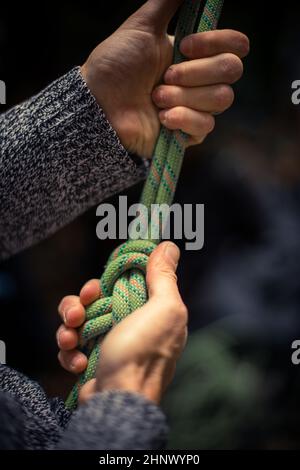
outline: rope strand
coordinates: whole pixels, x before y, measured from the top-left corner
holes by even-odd
[[[88,366],[86,370],[80,377],[70,394],[65,405],[72,410],[77,407],[79,388],[89,380],[95,377],[96,369],[104,336],[110,329],[133,311],[143,306],[147,300],[147,291],[145,279],[145,272],[148,259],[160,240],[146,240],[145,238],[151,217],[151,208],[153,204],[172,204],[184,156],[188,136],[181,131],[170,131],[162,126],[161,131],[155,149],[151,167],[142,192],[140,203],[147,207],[149,218],[141,228],[139,240],[133,240],[129,232],[129,240],[116,249],[109,258],[100,281],[100,298],[86,309],[86,320],[80,331],[80,349],[89,356]],[[180,43],[184,37],[197,31],[202,32],[212,30],[216,28],[221,12],[224,0],[206,0],[208,1],[185,0],[181,8],[175,38],[173,63],[179,63],[187,59],[180,53]],[[160,220],[158,220],[158,233],[161,234]],[[200,15],[199,25],[195,24]]]

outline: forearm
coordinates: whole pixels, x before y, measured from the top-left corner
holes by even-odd
[[[43,239],[71,221],[90,207],[108,197],[139,181],[146,174],[144,165],[137,166],[122,145],[82,78],[79,68],[75,68],[52,84],[35,97],[0,116],[0,139],[1,143],[0,166],[0,258],[5,258]]]

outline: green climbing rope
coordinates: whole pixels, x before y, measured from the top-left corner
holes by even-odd
[[[101,342],[108,331],[130,313],[144,305],[147,300],[147,291],[145,279],[145,271],[148,258],[159,242],[158,239],[148,240],[146,236],[149,221],[145,221],[144,227],[140,227],[140,240],[133,240],[129,232],[129,240],[116,249],[109,258],[104,272],[100,280],[100,298],[86,309],[86,321],[80,331],[80,348],[89,358],[87,369],[80,377],[70,394],[66,402],[67,408],[76,409],[79,391],[81,386],[94,377],[101,348]],[[143,190],[140,202],[148,209],[149,218],[151,215],[152,204],[166,204],[171,205],[180,173],[187,142],[187,135],[180,131],[170,131],[162,127],[155,149],[151,167]],[[221,12],[224,0],[185,0],[181,8],[175,37],[174,52],[174,63],[180,63],[186,59],[180,52],[179,45],[184,37],[197,31],[202,32],[216,28]],[[160,225],[159,219],[156,225]],[[162,233],[159,228],[158,233]]]

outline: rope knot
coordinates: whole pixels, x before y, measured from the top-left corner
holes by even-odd
[[[129,240],[114,250],[109,258],[102,276],[100,280],[100,298],[86,308],[86,320],[79,332],[79,346],[82,352],[89,357],[88,367],[84,373],[80,376],[78,381],[73,388],[67,400],[67,406],[71,409],[75,409],[77,405],[80,387],[96,375],[96,370],[100,352],[101,344],[105,334],[116,324],[135,310],[143,306],[147,300],[147,292],[145,276],[147,262],[150,255],[157,245],[149,240]]]
[[[129,240],[117,248],[111,255],[108,261],[103,274],[100,280],[100,295],[99,299],[86,308],[86,321],[80,331],[80,345],[82,349],[88,344],[90,340],[105,334],[116,324],[133,311],[142,306],[147,300],[147,291],[146,287],[145,274],[147,262],[150,255],[156,246],[153,242],[146,240]]]

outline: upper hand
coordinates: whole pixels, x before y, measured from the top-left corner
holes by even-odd
[[[220,30],[190,35],[182,41],[181,50],[188,60],[183,63],[171,66],[173,53],[173,39],[167,35],[167,26],[182,0],[149,0],[117,30],[117,31],[94,50],[82,68],[82,74],[88,86],[105,112],[109,121],[117,132],[123,145],[129,151],[148,158],[152,155],[161,124],[171,130],[180,129],[189,135],[188,146],[200,143],[214,127],[215,120],[212,114],[225,111],[233,103],[234,95],[231,85],[242,77],[243,67],[241,59],[249,53],[249,42],[246,36],[241,33],[230,30]]]

